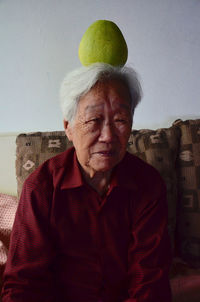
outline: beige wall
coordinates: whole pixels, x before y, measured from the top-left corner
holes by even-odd
[[[15,174],[15,152],[16,148],[15,143],[17,133],[3,133],[1,134],[0,135],[0,148],[1,152],[0,161],[0,193],[4,193],[12,195],[17,195],[17,186]]]

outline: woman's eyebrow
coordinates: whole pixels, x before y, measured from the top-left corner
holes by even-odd
[[[103,107],[103,102],[102,104],[94,105],[87,105],[85,109],[85,113],[87,111],[94,111],[95,110]]]

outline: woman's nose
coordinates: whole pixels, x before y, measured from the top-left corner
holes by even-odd
[[[112,124],[110,123],[104,123],[102,126],[100,135],[99,139],[102,143],[103,142],[109,143],[113,141],[115,135],[114,130],[114,128]]]

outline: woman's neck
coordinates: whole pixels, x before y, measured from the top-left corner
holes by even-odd
[[[92,177],[88,174],[83,171],[83,175],[87,183],[94,189],[98,192],[100,196],[104,196],[107,192],[109,188],[110,182],[111,171],[105,172],[98,172],[94,173],[93,177]]]

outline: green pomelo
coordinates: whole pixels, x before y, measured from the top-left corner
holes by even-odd
[[[82,65],[87,66],[94,63],[101,62],[110,64],[116,66],[122,66],[126,63],[128,55],[128,50],[127,45],[122,33],[118,27],[114,22],[106,20],[98,20],[91,25],[86,31],[83,36],[80,42],[79,49],[79,58]]]

